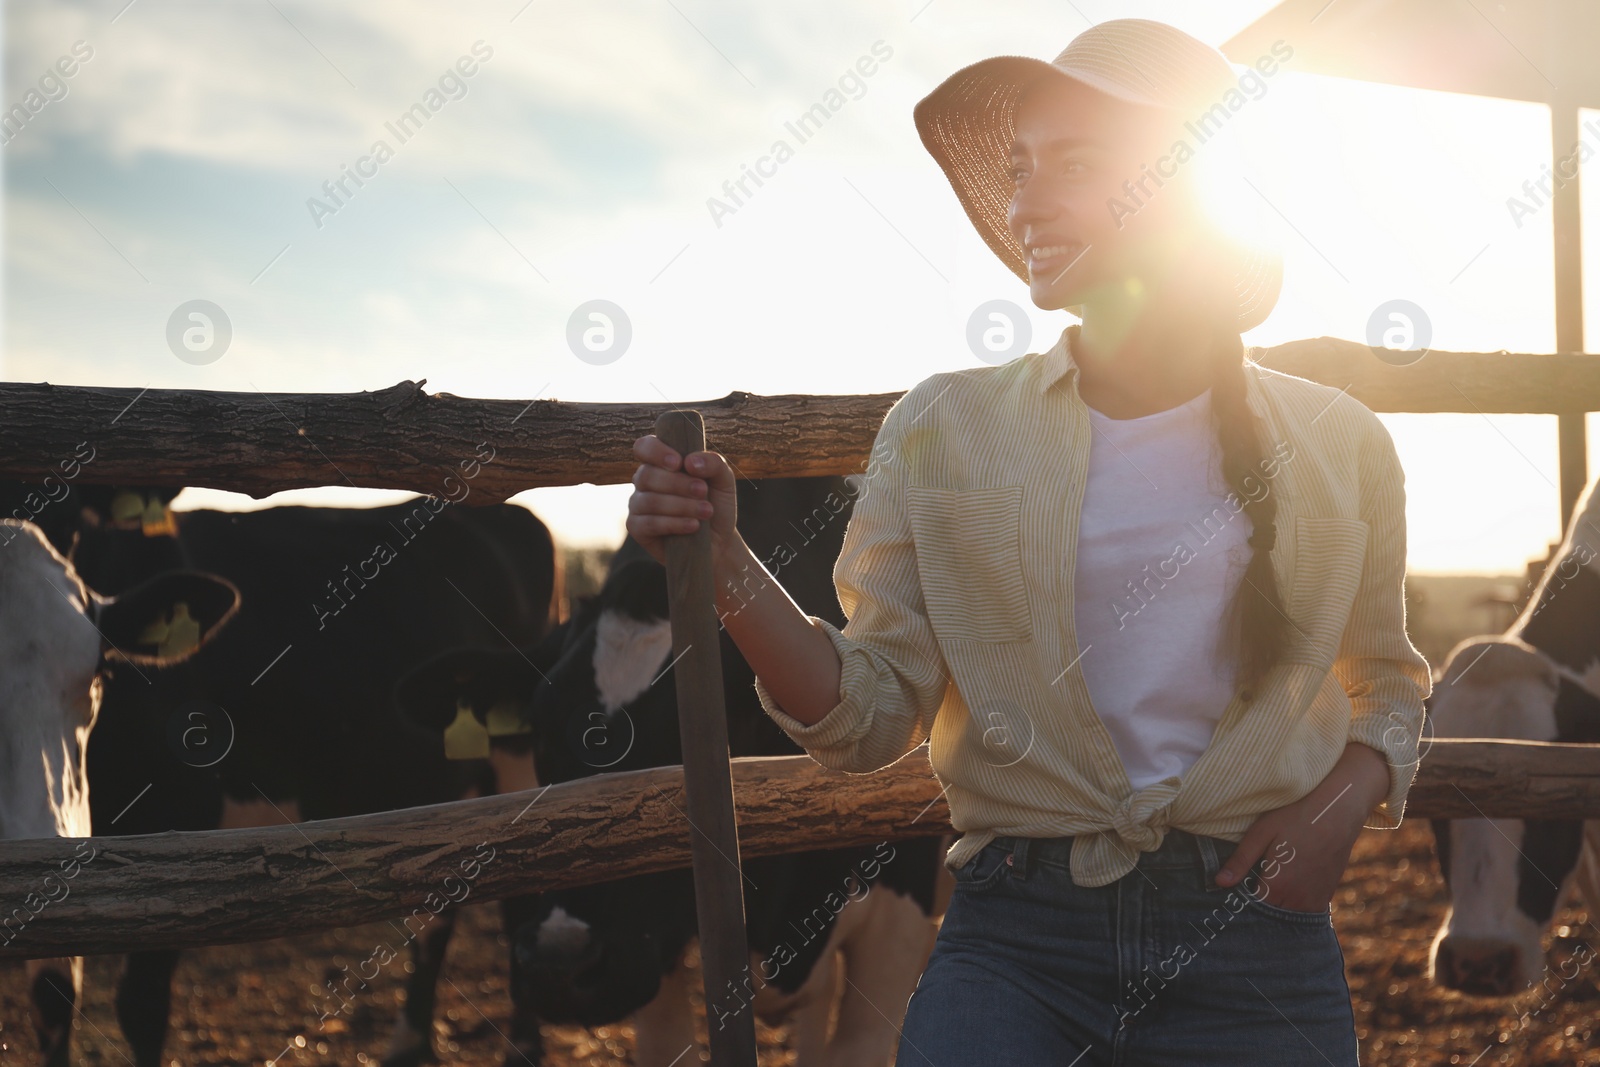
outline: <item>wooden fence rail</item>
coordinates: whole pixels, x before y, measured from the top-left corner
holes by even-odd
[[[265,828],[88,839],[0,841],[0,959],[91,954],[260,940],[388,919],[400,939],[419,930],[427,915],[453,902],[493,900],[520,893],[583,884],[689,865],[690,852],[680,766],[600,776],[537,790],[363,816]],[[733,775],[743,855],[767,855],[821,847],[843,847],[948,831],[950,817],[922,745],[890,767],[866,776],[829,771],[805,756],[734,759]],[[1600,746],[1441,739],[1429,745],[1410,794],[1406,817],[1600,818]]]
[[[76,475],[87,484],[211,487],[262,496],[284,489],[337,485],[409,490],[454,498],[467,487],[466,503],[491,504],[526,489],[554,485],[626,483],[635,465],[629,446],[671,404],[495,400],[425,393],[419,383],[403,382],[380,391],[348,394],[287,394],[98,388],[0,382],[0,478],[36,482],[57,475],[86,441],[95,455]],[[1431,353],[1406,368],[1383,363],[1365,344],[1321,337],[1261,350],[1261,364],[1344,389],[1375,411],[1573,413],[1600,409],[1600,359],[1584,354]],[[767,396],[733,392],[722,399],[692,402],[704,414],[709,438],[727,444],[744,477],[846,474],[863,470],[878,426],[898,394]]]

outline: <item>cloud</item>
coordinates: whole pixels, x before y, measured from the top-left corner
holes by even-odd
[[[739,146],[743,129],[759,125],[764,110],[814,97],[821,80],[855,57],[840,50],[841,30],[820,15],[801,17],[755,8],[734,15],[685,3],[674,6],[606,3],[554,6],[536,2],[511,23],[517,7],[504,3],[431,4],[405,3],[194,5],[142,0],[111,25],[98,5],[9,5],[7,31],[8,90],[17,89],[77,40],[87,40],[96,50],[64,101],[10,151],[24,156],[47,151],[53,136],[81,136],[118,160],[153,151],[225,165],[323,174],[359,153],[480,39],[495,55],[467,85],[470,117],[451,115],[455,144],[440,156],[458,163],[467,129],[472,131],[470,166],[479,173],[524,178],[616,167],[618,141],[648,156],[680,144],[704,151]],[[883,4],[849,20],[862,24],[858,52],[877,36],[865,14],[888,14]]]

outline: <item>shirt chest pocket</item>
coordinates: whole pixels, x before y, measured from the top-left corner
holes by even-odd
[[[1295,570],[1288,613],[1295,621],[1295,632],[1291,634],[1290,651],[1296,660],[1328,668],[1334,661],[1362,579],[1369,532],[1368,523],[1358,519],[1334,517],[1317,518],[1298,516],[1295,521]]]
[[[1021,546],[1022,486],[971,489],[953,489],[907,486],[906,499],[927,613],[939,639],[997,642],[1028,641],[1033,637]]]

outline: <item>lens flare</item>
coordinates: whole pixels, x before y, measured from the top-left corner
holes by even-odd
[[[1198,203],[1207,223],[1242,248],[1264,250],[1274,247],[1277,239],[1270,207],[1247,176],[1249,169],[1237,138],[1231,129],[1221,129],[1200,146],[1190,164]]]

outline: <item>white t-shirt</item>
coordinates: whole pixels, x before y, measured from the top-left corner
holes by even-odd
[[[1237,644],[1219,648],[1222,621],[1250,559],[1251,522],[1237,497],[1231,506],[1221,471],[1221,450],[1211,423],[1210,388],[1189,402],[1163,412],[1121,421],[1089,409],[1093,434],[1079,527],[1074,602],[1079,661],[1095,710],[1108,729],[1135,791],[1171,775],[1181,775],[1206,748],[1237,681]]]

